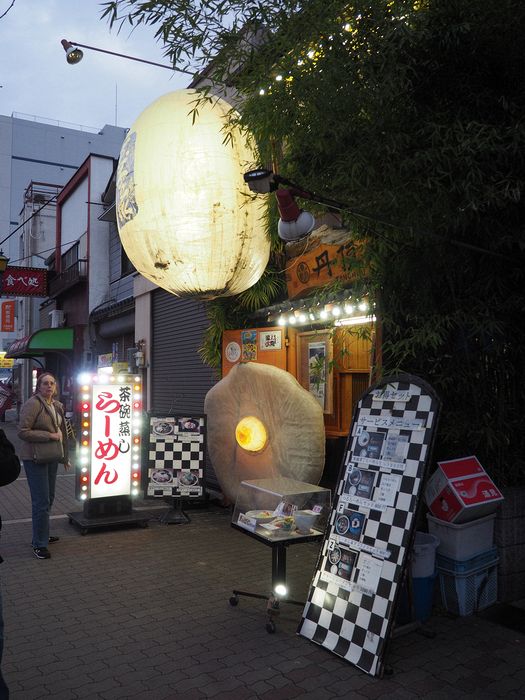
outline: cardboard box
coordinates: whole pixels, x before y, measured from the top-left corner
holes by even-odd
[[[425,500],[431,512],[435,517],[448,522],[457,524],[471,521],[494,512],[503,500],[503,496],[483,468],[475,456],[461,458],[438,463],[438,469],[433,473],[428,481],[425,491]]]

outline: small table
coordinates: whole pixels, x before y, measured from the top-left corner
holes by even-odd
[[[256,529],[260,531],[251,531],[234,523],[230,523],[232,527],[272,548],[272,592],[269,596],[261,594],[234,589],[229,600],[230,605],[237,606],[239,601],[239,596],[249,597],[266,600],[268,619],[266,625],[267,632],[274,633],[276,629],[273,617],[279,613],[280,602],[303,606],[304,602],[292,600],[288,598],[274,595],[275,587],[279,584],[286,585],[286,548],[290,545],[309,542],[319,541],[325,536],[323,532],[313,529],[309,535],[303,535],[296,530],[288,532],[282,531],[273,535],[267,535],[260,532],[261,528]]]

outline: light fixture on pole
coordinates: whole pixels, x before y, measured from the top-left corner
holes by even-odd
[[[162,64],[144,59],[96,47],[86,45],[76,42],[72,42],[62,38],[61,43],[66,53],[66,59],[69,64],[74,65],[80,62],[83,57],[83,52],[79,47],[135,61],[152,65],[195,77],[195,73],[174,67],[166,64]]]
[[[3,253],[3,250],[0,250],[0,275],[4,273],[6,269],[9,262],[9,258]]]
[[[267,194],[275,191],[281,216],[278,227],[278,231],[280,238],[287,242],[298,240],[311,232],[315,225],[315,219],[312,214],[299,208],[294,200],[295,196],[319,203],[331,209],[340,210],[347,209],[347,206],[339,202],[320,196],[297,185],[291,181],[267,169],[259,168],[245,173],[243,177],[250,190],[257,194]],[[288,189],[279,189],[280,185]]]
[[[280,238],[287,242],[296,241],[311,233],[315,226],[315,218],[310,212],[300,209],[294,199],[294,195],[300,196],[302,192],[292,189],[279,189],[275,191],[280,215],[280,219],[278,225],[278,233]]]

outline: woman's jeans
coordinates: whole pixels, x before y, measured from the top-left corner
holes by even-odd
[[[32,504],[32,544],[34,548],[47,548],[49,541],[49,518],[51,507],[54,501],[56,480],[58,466],[58,462],[38,464],[31,460],[22,460],[30,489]]]

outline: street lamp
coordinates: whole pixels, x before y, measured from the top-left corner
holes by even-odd
[[[194,77],[195,73],[174,67],[170,65],[157,63],[152,61],[95,47],[86,45],[76,42],[72,42],[62,38],[61,43],[66,53],[66,60],[70,65],[74,65],[80,62],[83,57],[83,52],[79,47],[111,55],[168,69],[172,71],[186,74]]]
[[[9,262],[9,258],[2,252],[4,251],[0,249],[0,275],[4,273],[6,269]]]

